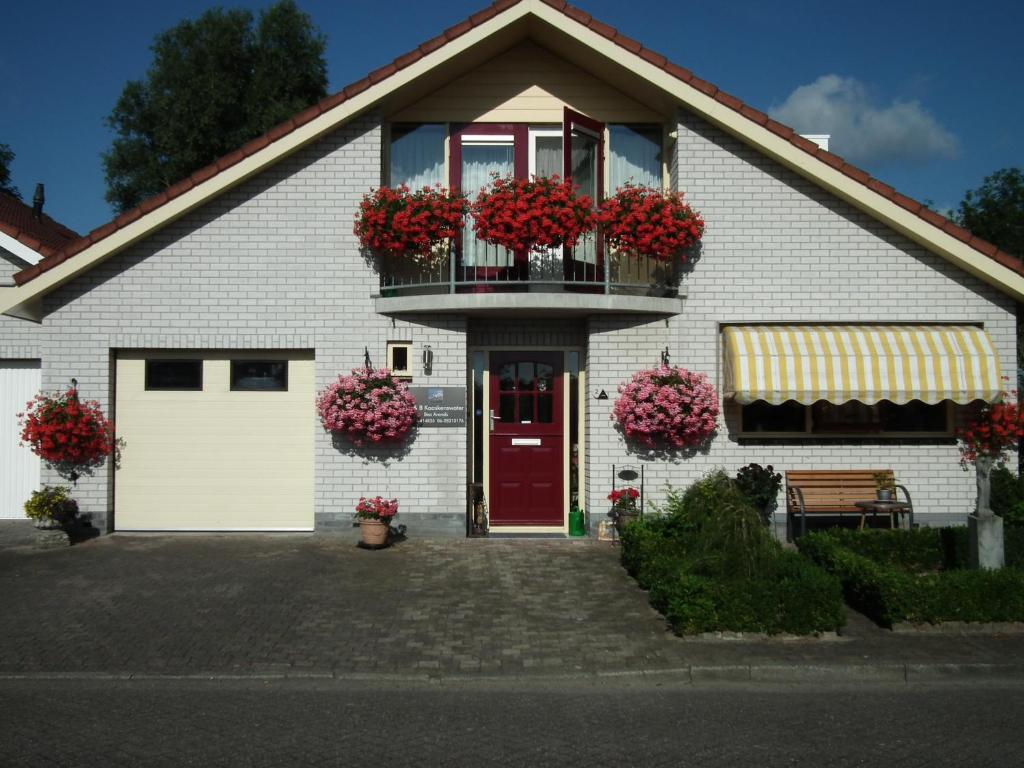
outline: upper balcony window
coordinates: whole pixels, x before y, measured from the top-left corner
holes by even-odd
[[[658,125],[640,125],[612,124],[608,126],[609,138],[609,188],[611,192],[629,182],[635,185],[661,189],[663,184],[662,177],[662,127]]]
[[[405,185],[412,189],[419,189],[425,186],[446,185],[445,170],[445,145],[446,125],[439,123],[432,124],[396,124],[391,126],[391,134],[389,172],[389,185],[393,187]]]

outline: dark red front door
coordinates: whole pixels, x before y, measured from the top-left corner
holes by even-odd
[[[489,457],[490,486],[488,497],[491,526],[562,526],[564,522],[563,477],[563,441],[562,356],[561,352],[491,352],[489,394],[491,414]]]

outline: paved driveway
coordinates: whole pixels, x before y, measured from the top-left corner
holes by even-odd
[[[30,673],[371,675],[375,677],[585,675],[724,667],[805,669],[814,675],[831,665],[1007,663],[1024,659],[1024,636],[899,636],[856,622],[845,640],[685,640],[674,637],[618,563],[618,551],[603,542],[558,540],[410,540],[376,553],[355,548],[351,539],[328,535],[108,536],[63,550],[38,551],[7,534],[7,546],[0,549],[0,675]]]

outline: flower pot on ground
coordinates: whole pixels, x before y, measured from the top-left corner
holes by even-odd
[[[396,499],[387,499],[377,496],[371,499],[362,496],[355,508],[355,518],[360,524],[362,540],[365,545],[373,547],[382,546],[386,543],[391,522],[398,515],[398,503]]]
[[[627,486],[619,489],[613,489],[607,497],[612,503],[610,514],[614,520],[616,527],[620,533],[629,523],[638,518],[639,514],[638,501],[641,493],[635,488]]]
[[[76,501],[72,499],[68,488],[61,486],[45,486],[40,490],[34,491],[24,505],[26,516],[34,520],[37,528],[44,529],[60,529],[72,524],[78,512],[78,506]]]

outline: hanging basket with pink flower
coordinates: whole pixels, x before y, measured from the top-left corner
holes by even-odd
[[[628,382],[619,386],[620,397],[614,403],[612,417],[622,428],[626,437],[649,448],[666,448],[675,449],[699,446],[714,435],[720,410],[716,391],[706,375],[674,366],[662,365],[657,368],[636,372]]]
[[[353,369],[352,375],[342,375],[317,394],[317,410],[325,430],[345,437],[357,446],[373,443],[399,442],[406,437],[416,422],[416,402],[405,384],[395,379],[387,368],[373,369]]]
[[[592,198],[579,194],[575,185],[569,180],[563,181],[557,176],[523,179],[495,176],[490,186],[482,189],[471,207],[475,234],[482,240],[508,249],[514,252],[537,251],[563,246],[573,247],[585,233],[591,231],[595,225]]]
[[[598,219],[609,247],[617,252],[633,257],[646,257],[661,261],[685,260],[685,251],[700,240],[704,232],[704,222],[701,215],[684,202],[682,193],[664,191],[627,183],[601,203]]]
[[[447,254],[450,242],[461,234],[468,207],[465,197],[440,187],[426,187],[413,191],[404,185],[397,188],[381,187],[363,197],[356,219],[354,232],[363,247],[379,255],[429,260]]]

